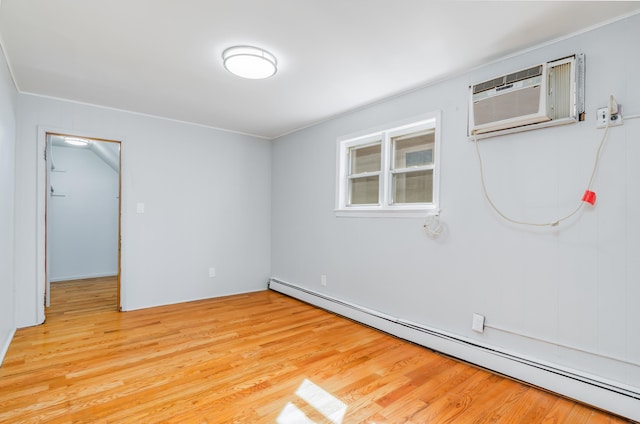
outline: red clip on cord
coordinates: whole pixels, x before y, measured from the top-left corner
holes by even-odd
[[[595,204],[596,200],[596,193],[592,191],[588,190],[586,190],[582,198],[582,201],[588,203],[593,206]]]

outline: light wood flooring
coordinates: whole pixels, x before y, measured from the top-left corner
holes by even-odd
[[[0,422],[5,423],[313,423],[515,423],[621,423],[625,421],[571,401],[457,361],[273,292],[267,291],[121,313],[116,310],[115,279],[53,283],[52,307],[47,309],[46,324],[18,330],[0,370]]]

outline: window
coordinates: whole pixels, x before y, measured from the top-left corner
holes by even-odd
[[[377,141],[375,144],[362,146],[355,146],[349,149],[349,161],[350,159],[348,181],[349,205],[375,205],[379,204],[379,190],[381,169],[382,147],[381,142]]]
[[[424,216],[427,211],[437,210],[438,196],[439,112],[415,121],[364,135],[339,140],[339,163],[337,189],[337,204],[336,213],[340,216],[378,216],[385,215]]]

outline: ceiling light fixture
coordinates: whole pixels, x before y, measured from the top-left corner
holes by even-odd
[[[85,139],[74,137],[64,137],[64,141],[69,144],[71,145],[78,146],[85,146],[89,144],[89,141]]]
[[[277,71],[277,61],[275,56],[263,49],[249,46],[235,46],[225,49],[222,55],[224,66],[228,71],[243,78],[252,79],[264,79],[273,76]]]

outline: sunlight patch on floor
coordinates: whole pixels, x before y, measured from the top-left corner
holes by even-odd
[[[296,391],[295,394],[334,424],[342,424],[342,422],[347,410],[347,405],[326,391],[309,380],[305,379]],[[296,406],[290,401],[283,409],[277,419],[277,424],[314,424],[314,421],[310,419]]]
[[[308,418],[300,409],[290,402],[283,408],[280,414],[276,420],[277,424],[317,424]]]

